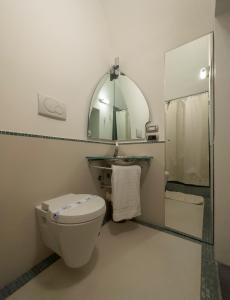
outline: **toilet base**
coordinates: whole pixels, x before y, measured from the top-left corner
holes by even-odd
[[[65,263],[69,267],[74,268],[78,268],[86,264],[90,259],[94,249],[101,228],[105,213],[97,218],[87,222],[76,224],[64,224],[56,223],[47,219],[42,215],[40,210],[38,214],[38,219],[40,227],[42,238],[46,246],[62,257]]]

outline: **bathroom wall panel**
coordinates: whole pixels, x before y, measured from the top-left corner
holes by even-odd
[[[10,0],[0,0],[0,18],[1,22],[0,31],[1,40],[0,59],[0,80],[1,84],[0,93],[1,104],[0,117],[0,130],[4,130],[73,138],[85,139],[87,135],[87,118],[91,97],[98,81],[104,73],[108,71],[111,62],[109,58],[109,43],[107,27],[100,0],[67,0],[63,1],[49,0]],[[67,106],[67,120],[63,121],[51,119],[38,115],[37,93],[55,98]]]
[[[67,193],[82,193],[103,194],[97,183],[96,176],[92,175],[85,157],[87,155],[112,153],[112,146],[108,145],[77,142],[73,142],[35,138],[0,135],[0,147],[1,151],[0,156],[0,220],[0,264],[1,268],[0,277],[0,288],[5,284],[9,282],[29,269],[44,258],[49,255],[50,251],[44,246],[40,238],[35,216],[35,211],[34,207],[42,201],[54,197]]]
[[[141,199],[142,215],[138,219],[151,224],[163,225],[165,224],[164,207],[164,174],[165,164],[164,160],[165,156],[165,143],[153,143],[151,144],[128,144],[120,146],[120,153],[130,155],[151,155],[154,157],[149,165],[143,165],[144,167],[142,170],[141,195]]]
[[[230,13],[229,11],[218,16],[216,20],[215,33],[215,57],[216,69],[215,92],[215,137],[214,144],[215,148],[214,157],[215,162],[214,166],[215,174],[214,187],[215,197],[214,201],[215,205],[215,249],[216,259],[223,264],[230,265],[230,233],[229,235],[230,222],[229,211],[230,213],[229,186],[229,179],[230,161],[229,157],[230,151],[230,142],[229,133],[230,123],[229,119],[230,109],[230,88],[229,84],[230,78],[229,72],[230,68]]]

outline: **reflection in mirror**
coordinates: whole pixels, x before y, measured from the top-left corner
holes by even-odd
[[[100,81],[94,93],[92,102],[89,113],[88,136],[92,138],[96,138],[112,140],[113,126],[113,118],[114,96],[114,85],[110,78],[109,74],[105,74]]]
[[[213,211],[211,171],[212,161],[212,152],[210,138],[212,134],[212,124],[210,107],[212,103],[210,96],[211,70],[211,47],[212,35],[208,35],[166,53],[165,60],[165,114],[166,154],[166,170],[165,174],[166,178],[165,195],[165,222],[166,226],[183,233],[199,238],[208,242],[212,242],[212,221]]]
[[[110,74],[105,74],[98,84],[92,98],[89,114],[88,129],[88,137],[93,139],[116,140],[126,140],[145,139],[145,125],[149,120],[149,109],[145,97],[135,83],[122,73],[120,73],[116,76],[111,76],[111,72]]]

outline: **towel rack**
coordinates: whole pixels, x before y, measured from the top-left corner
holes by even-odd
[[[112,189],[112,185],[109,185],[101,184],[101,188],[108,189]]]
[[[111,170],[112,172],[112,168],[110,167],[99,166],[95,165],[91,165],[91,167],[98,169],[107,170]]]
[[[99,166],[95,165],[92,165],[90,166],[97,169],[108,170],[112,171],[112,168],[110,167]],[[143,168],[143,166],[139,166],[141,167],[142,170]]]
[[[85,158],[87,158],[89,167],[92,168],[102,171],[99,173],[101,174],[97,174],[97,178],[100,183],[100,187],[110,192],[111,194],[112,185],[111,187],[112,166],[112,165],[116,165],[119,166],[119,164],[114,163],[118,160],[123,158],[121,157],[115,158],[111,156],[107,156],[101,157],[93,156],[91,157],[89,156]],[[123,157],[125,162],[131,162],[134,164],[128,164],[120,165],[125,167],[125,166],[138,165],[140,166],[142,170],[144,170],[146,165],[149,165],[151,160],[154,157],[150,156],[125,156]],[[96,164],[93,164],[97,162],[101,163],[100,165]]]

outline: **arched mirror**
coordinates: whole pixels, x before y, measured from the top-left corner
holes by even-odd
[[[119,72],[119,65],[114,65],[109,73],[105,74],[99,82],[93,95],[90,107],[88,121],[88,138],[92,139],[107,140],[130,140],[145,139],[145,124],[151,119],[147,102],[143,94],[136,84],[124,74]]]

